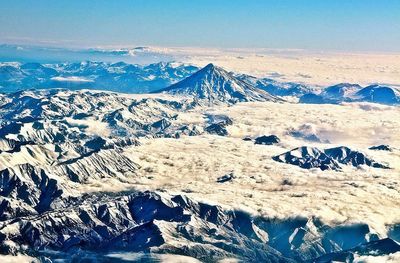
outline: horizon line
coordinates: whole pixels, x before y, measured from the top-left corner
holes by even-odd
[[[338,54],[400,54],[400,50],[396,51],[378,50],[356,50],[334,49],[330,49],[294,48],[262,47],[235,47],[205,46],[172,45],[157,45],[135,44],[107,44],[101,45],[83,44],[75,43],[71,45],[65,44],[72,41],[61,41],[63,42],[51,41],[21,42],[1,41],[0,39],[0,46],[24,47],[57,49],[63,49],[73,51],[95,50],[100,51],[127,51],[139,48],[171,49],[177,51],[187,49],[199,50],[220,51],[264,51],[287,52],[319,53]]]

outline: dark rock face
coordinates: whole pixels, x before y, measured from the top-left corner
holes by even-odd
[[[99,150],[104,147],[105,143],[106,145],[106,140],[100,137],[97,137],[90,140],[85,143],[85,146],[93,150]]]
[[[59,199],[63,193],[62,189],[58,184],[57,180],[50,177],[44,170],[36,168],[28,164],[24,164],[13,168],[8,168],[4,170],[0,171],[0,179],[1,183],[0,188],[0,196],[1,200],[8,198],[22,202],[28,205],[40,213],[48,210],[53,202],[57,199]],[[7,218],[10,216],[4,209],[0,215],[1,218]]]
[[[275,135],[264,136],[266,135],[262,136],[261,136],[255,139],[255,144],[267,145],[271,145],[276,144],[280,142],[280,139]]]
[[[233,179],[234,179],[234,175],[233,172],[228,174],[227,174],[217,178],[217,182],[220,183],[222,183],[230,181]]]
[[[21,128],[23,125],[20,123],[13,122],[0,128],[0,137],[5,138],[6,135],[9,134],[18,134],[20,132]]]
[[[340,167],[337,161],[334,160],[322,151],[314,147],[307,147],[303,146],[303,147],[296,148],[286,153],[273,157],[273,160],[284,163],[295,165],[305,169],[318,168],[322,170],[340,170]]]
[[[292,150],[283,154],[273,157],[273,160],[298,166],[302,168],[308,169],[313,168],[319,168],[322,170],[340,170],[340,164],[351,165],[356,167],[360,165],[365,165],[370,166],[376,168],[388,169],[389,167],[387,165],[378,163],[369,158],[361,152],[354,151],[346,147],[337,147],[324,150],[320,150],[317,148],[311,147],[307,147],[303,146]]]
[[[390,168],[386,165],[382,164],[376,162],[371,159],[370,159],[364,154],[360,152],[351,150],[350,148],[342,146],[343,147],[337,147],[324,150],[326,154],[332,158],[340,163],[345,164],[350,164],[356,167],[360,165],[365,165],[370,166],[376,168],[381,168],[385,169]]]
[[[164,130],[170,126],[171,124],[171,122],[164,118],[160,120],[156,122],[155,122],[150,126],[154,128],[156,129],[163,130]]]
[[[316,94],[311,93],[305,94],[299,98],[299,103],[314,104],[324,104],[329,103],[321,96]],[[333,103],[333,101],[330,102]]]
[[[200,135],[202,133],[197,126],[193,125],[185,125],[181,127],[180,127],[175,134],[175,138],[180,138],[181,135],[194,136]]]
[[[2,152],[13,153],[20,152],[23,146],[32,145],[34,145],[34,142],[30,141],[19,141],[11,139],[0,139],[0,153]]]
[[[393,151],[393,149],[388,145],[376,145],[378,146],[373,146],[368,149],[373,150],[389,151]]]
[[[205,128],[205,131],[211,134],[215,134],[221,136],[226,136],[228,135],[228,131],[226,129],[224,124],[211,124],[211,125]]]
[[[208,118],[211,125],[207,126],[205,129],[205,131],[211,134],[215,134],[221,136],[228,136],[228,132],[225,126],[232,125],[233,123],[232,119],[225,115],[207,115],[207,119]]]

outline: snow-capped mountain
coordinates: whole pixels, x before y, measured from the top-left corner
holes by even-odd
[[[328,98],[332,98],[333,100],[342,98],[345,99],[349,98],[348,99],[352,98],[353,95],[363,88],[359,85],[357,84],[345,83],[341,83],[336,85],[330,86],[324,89],[321,95]]]
[[[397,88],[393,87],[389,87],[378,85],[372,85],[365,87],[363,87],[357,84],[342,83],[336,85],[325,88],[320,94],[309,93],[304,95],[300,97],[300,102],[302,103],[323,104],[327,103],[332,104],[336,104],[344,102],[370,102],[391,105],[396,105],[400,104],[400,92]]]
[[[0,92],[10,92],[18,90],[52,88],[62,88],[77,89],[81,88],[114,91],[129,93],[144,93],[160,89],[170,85],[190,75],[199,69],[194,66],[170,62],[169,63],[161,62],[144,66],[120,62],[116,63],[94,62],[87,61],[79,63],[45,64],[35,63],[4,63],[0,64]]]
[[[350,148],[342,146],[321,150],[315,147],[302,146],[282,154],[273,157],[273,160],[298,166],[305,169],[318,168],[322,170],[340,170],[341,168],[340,164],[351,165],[355,167],[362,165],[370,166],[376,168],[388,169],[389,167],[385,164],[378,163],[368,157],[364,154],[360,152],[352,150]]]
[[[334,160],[327,155],[322,151],[317,148],[313,147],[308,147],[304,146],[302,147],[296,148],[288,152],[273,157],[273,160],[284,163],[295,165],[305,169],[318,168],[322,170],[339,170],[340,168],[339,164]]]
[[[305,94],[315,92],[317,89],[310,87],[303,84],[291,82],[281,82],[274,80],[270,78],[258,78],[244,74],[241,74],[236,77],[241,80],[249,83],[254,86],[267,92],[272,95],[277,96],[290,96],[299,97]]]
[[[258,89],[247,83],[237,78],[232,74],[223,69],[212,64],[209,64],[197,72],[183,80],[166,88],[159,91],[164,93],[175,94],[192,97],[212,103],[217,102],[217,101],[231,103],[249,101],[283,101],[275,97],[262,90]]]
[[[393,88],[379,85],[370,85],[358,91],[355,95],[358,97],[357,100],[364,101],[373,102],[377,103],[393,105],[394,104],[400,104],[400,90],[398,89]]]

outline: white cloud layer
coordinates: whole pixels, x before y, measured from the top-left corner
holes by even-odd
[[[94,82],[93,80],[87,79],[82,77],[72,76],[65,77],[59,76],[55,77],[52,77],[51,80],[62,82]]]

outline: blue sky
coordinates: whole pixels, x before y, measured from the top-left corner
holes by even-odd
[[[0,43],[25,43],[59,45],[63,46],[138,45],[220,47],[297,48],[315,50],[383,51],[400,51],[400,0],[228,0],[95,0],[46,0],[0,0]]]

